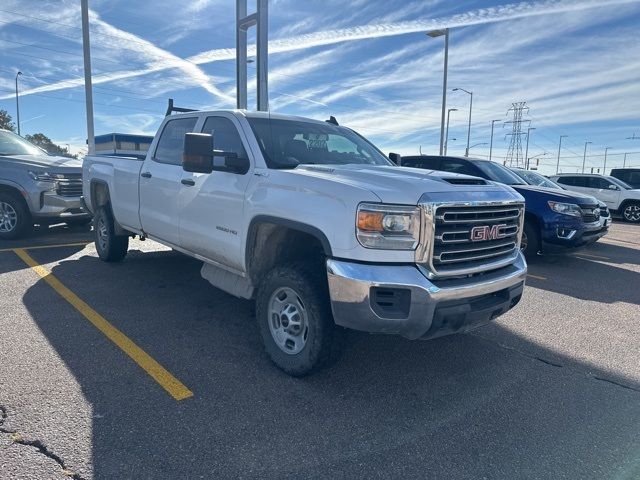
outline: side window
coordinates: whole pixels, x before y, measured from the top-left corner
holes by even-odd
[[[476,172],[474,168],[466,162],[454,159],[444,158],[442,161],[440,169],[447,172],[454,173],[478,176],[478,172]]]
[[[557,183],[570,186],[575,186],[575,179],[574,177],[570,177],[562,176],[557,178]]]
[[[156,148],[153,159],[161,163],[166,163],[174,165],[181,165],[184,148],[184,137],[186,133],[192,132],[197,121],[196,117],[182,118],[169,121],[165,124]]]
[[[611,186],[611,182],[605,179],[598,177],[588,177],[588,186],[589,188],[600,189],[608,189],[610,184]]]
[[[214,149],[223,151],[236,153],[239,158],[248,158],[247,154],[238,131],[232,121],[228,118],[215,116],[217,117],[208,117],[203,127],[202,133],[208,133],[213,135]],[[224,157],[214,157],[214,167],[224,167]]]
[[[440,160],[438,158],[434,158],[425,156],[414,156],[412,157],[402,157],[402,166],[435,170],[439,169]]]

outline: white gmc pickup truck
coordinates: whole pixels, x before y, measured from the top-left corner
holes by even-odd
[[[518,303],[522,294],[527,267],[519,248],[525,211],[523,198],[509,187],[473,177],[398,167],[362,136],[336,122],[241,111],[211,111],[170,115],[164,119],[145,159],[98,156],[86,156],[83,166],[83,195],[86,206],[94,215],[95,245],[102,261],[121,261],[126,255],[129,237],[149,238],[203,261],[202,276],[218,288],[242,298],[255,299],[257,320],[267,353],[278,367],[292,375],[304,375],[329,360],[341,327],[370,332],[398,334],[410,339],[426,339],[469,330],[500,316]]]

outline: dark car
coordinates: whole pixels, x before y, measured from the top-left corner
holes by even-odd
[[[522,248],[525,254],[530,257],[535,254],[569,250],[592,244],[607,233],[607,229],[603,227],[600,221],[600,210],[598,202],[594,197],[558,189],[529,185],[507,167],[491,161],[461,157],[448,157],[422,155],[401,157],[402,167],[409,167],[444,171],[470,175],[509,185],[525,198],[525,219],[522,242]]]
[[[640,168],[615,168],[611,170],[610,175],[628,184],[635,189],[640,189]]]

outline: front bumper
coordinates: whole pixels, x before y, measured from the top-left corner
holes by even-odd
[[[601,220],[592,223],[572,222],[557,223],[547,228],[543,231],[542,244],[542,250],[546,253],[560,252],[569,249],[573,249],[587,246],[594,243],[608,233],[608,225],[604,226]]]
[[[521,297],[528,268],[523,257],[520,253],[515,263],[497,270],[473,277],[444,280],[429,280],[416,265],[398,265],[364,264],[331,259],[327,260],[327,270],[332,309],[336,324],[349,328],[368,332],[398,334],[410,339],[431,338],[467,331],[484,324],[504,313],[517,304]]]
[[[35,220],[50,221],[58,220],[62,222],[67,220],[88,218],[92,215],[83,207],[80,196],[72,197],[58,195],[53,191],[42,192],[38,200],[39,204],[39,209],[31,213]]]

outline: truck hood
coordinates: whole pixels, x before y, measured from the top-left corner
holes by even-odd
[[[597,205],[598,203],[595,197],[581,193],[558,189],[531,185],[512,185],[512,188],[525,197],[525,199],[535,196],[548,200],[555,201],[578,204],[579,205]]]
[[[468,192],[477,192],[478,196],[495,192],[505,192],[512,197],[517,197],[509,187],[501,185],[475,177],[438,171],[404,167],[348,164],[350,165],[301,165],[290,171],[295,174],[317,177],[351,186],[368,190],[375,194],[381,201],[387,203],[416,204],[426,191],[430,194],[449,193],[453,191]],[[476,180],[479,184],[467,184]]]
[[[82,160],[78,159],[58,156],[38,155],[14,155],[12,156],[5,156],[1,157],[3,162],[9,162],[30,167],[54,171],[61,170],[65,170],[69,171],[71,169],[81,171],[82,165]]]

